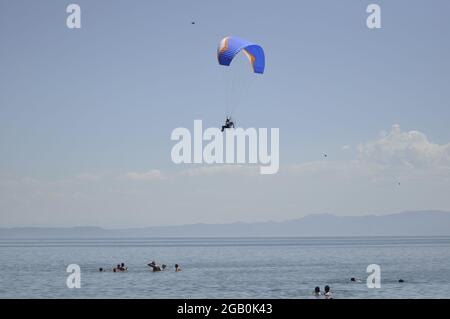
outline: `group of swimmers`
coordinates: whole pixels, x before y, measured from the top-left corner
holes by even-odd
[[[128,270],[128,266],[127,268],[124,263],[120,263],[122,264],[117,264],[117,265],[114,269],[113,267],[113,272],[124,272]]]
[[[128,270],[128,267],[123,263],[119,263],[121,264],[117,264],[117,266],[112,269],[112,272],[124,272]],[[107,270],[101,267],[99,268],[99,272],[106,272]]]
[[[321,298],[328,299],[333,299],[333,295],[331,291],[331,289],[329,285],[326,285],[324,288],[324,293],[321,292],[320,287],[315,287],[314,292],[314,297],[318,299],[323,299]],[[353,277],[351,277],[350,280],[352,282],[361,283],[362,281],[361,279]]]
[[[147,265],[152,268],[153,272],[162,271],[166,269],[168,267],[164,264],[160,264],[162,265],[157,264],[155,261],[153,261]],[[181,271],[181,267],[177,264],[175,264],[175,272],[177,272]]]
[[[321,299],[322,297],[325,299],[333,299],[333,296],[331,291],[330,286],[326,285],[324,288],[324,293],[321,292],[320,287],[315,287],[314,292],[314,297],[318,299]],[[350,281],[356,283],[361,283],[362,281],[361,279],[353,277],[352,278],[351,276]],[[400,283],[404,283],[404,281],[403,279],[399,279],[398,282]]]
[[[329,285],[326,285],[324,288],[324,293],[322,293],[319,286],[315,287],[314,292],[314,297],[318,299],[322,299],[322,297],[325,299],[333,299],[333,296]]]
[[[164,264],[160,265],[158,264],[154,261],[153,261],[147,265],[150,266],[154,272],[158,271],[162,271],[166,269],[168,267]],[[126,272],[128,269],[128,267],[123,263],[119,264],[117,264],[117,266],[112,269],[112,272]],[[175,271],[177,272],[181,271],[181,266],[180,268],[179,264],[175,264]],[[107,270],[101,267],[99,268],[99,272],[106,272]]]

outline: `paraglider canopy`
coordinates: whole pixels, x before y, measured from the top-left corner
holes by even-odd
[[[239,52],[243,51],[248,58],[250,62],[254,72],[260,74],[264,73],[265,65],[265,58],[264,51],[262,47],[258,45],[237,37],[228,36],[221,40],[217,53],[218,61],[220,65],[229,66],[234,58]]]

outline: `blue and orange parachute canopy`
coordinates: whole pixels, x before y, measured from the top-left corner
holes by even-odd
[[[227,36],[220,43],[217,53],[218,61],[220,65],[229,66],[235,56],[242,50],[248,58],[250,62],[254,72],[260,74],[264,73],[265,63],[265,58],[264,51],[262,47],[258,45],[237,37]]]

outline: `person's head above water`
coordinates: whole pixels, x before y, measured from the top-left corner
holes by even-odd
[[[100,267],[99,270],[101,273],[103,270],[103,268]]]
[[[121,263],[121,267],[124,267],[126,265],[123,263]]]
[[[324,288],[324,289],[326,293],[330,291],[330,288],[327,284]]]
[[[353,282],[357,280],[353,277],[351,279],[349,279]]]
[[[315,287],[314,292],[317,294],[321,293],[320,292],[320,287],[316,286],[318,287]]]

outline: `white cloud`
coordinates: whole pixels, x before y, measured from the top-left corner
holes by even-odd
[[[320,161],[291,165],[281,170],[289,174],[294,174],[310,180],[320,179],[327,180],[335,179],[341,182],[347,180],[361,180],[380,185],[383,183],[396,184],[400,181],[419,183],[426,180],[430,185],[433,181],[447,183],[450,177],[450,144],[437,144],[430,142],[424,133],[417,131],[402,132],[399,125],[393,125],[391,131],[382,133],[377,140],[359,144],[357,159],[341,161]]]
[[[430,142],[424,133],[416,131],[403,132],[398,124],[392,126],[391,132],[387,133],[377,140],[359,145],[359,160],[363,162],[372,163],[381,165],[406,167],[415,168],[450,168],[450,144],[445,144],[441,145]]]
[[[130,172],[122,176],[126,179],[134,181],[147,181],[160,180],[164,179],[164,177],[161,171],[156,169],[152,169],[150,170],[142,173],[134,172]]]
[[[254,175],[259,174],[259,167],[254,166],[234,165],[215,165],[213,166],[205,166],[183,170],[179,175],[190,176],[211,176],[220,175],[237,174]]]
[[[448,192],[450,181],[449,145],[441,145],[430,142],[425,134],[416,131],[404,132],[396,124],[390,131],[372,141],[361,143],[357,156],[351,160],[332,161],[328,158],[314,162],[282,165],[279,175],[261,176],[257,165],[184,165],[177,171],[151,169],[141,172],[132,171],[126,174],[83,174],[62,179],[39,179],[22,177],[0,176],[0,210],[2,214],[0,226],[41,225],[99,225],[108,227],[205,222],[261,221],[272,219],[287,219],[317,212],[327,212],[347,214],[380,213],[408,210],[433,209],[450,210],[450,199]],[[127,211],[127,219],[122,217]]]
[[[445,170],[450,169],[450,144],[441,145],[430,142],[424,133],[416,131],[403,132],[398,124],[394,124],[390,132],[381,131],[379,139],[360,144],[358,148],[358,156],[354,160],[350,160],[338,162],[334,161],[321,161],[295,164],[282,167],[282,171],[291,174],[314,174],[321,173],[349,175],[381,175],[385,174],[394,175],[398,173],[405,173],[405,169],[422,169]],[[257,176],[259,171],[257,166],[247,165],[204,165],[182,170],[178,173],[167,175],[174,178],[178,176],[216,176],[233,174],[251,176]],[[141,173],[131,172],[125,175],[126,179],[140,181],[164,179],[162,172],[156,169],[152,169],[147,172]],[[343,145],[342,150],[351,150],[351,145]]]

